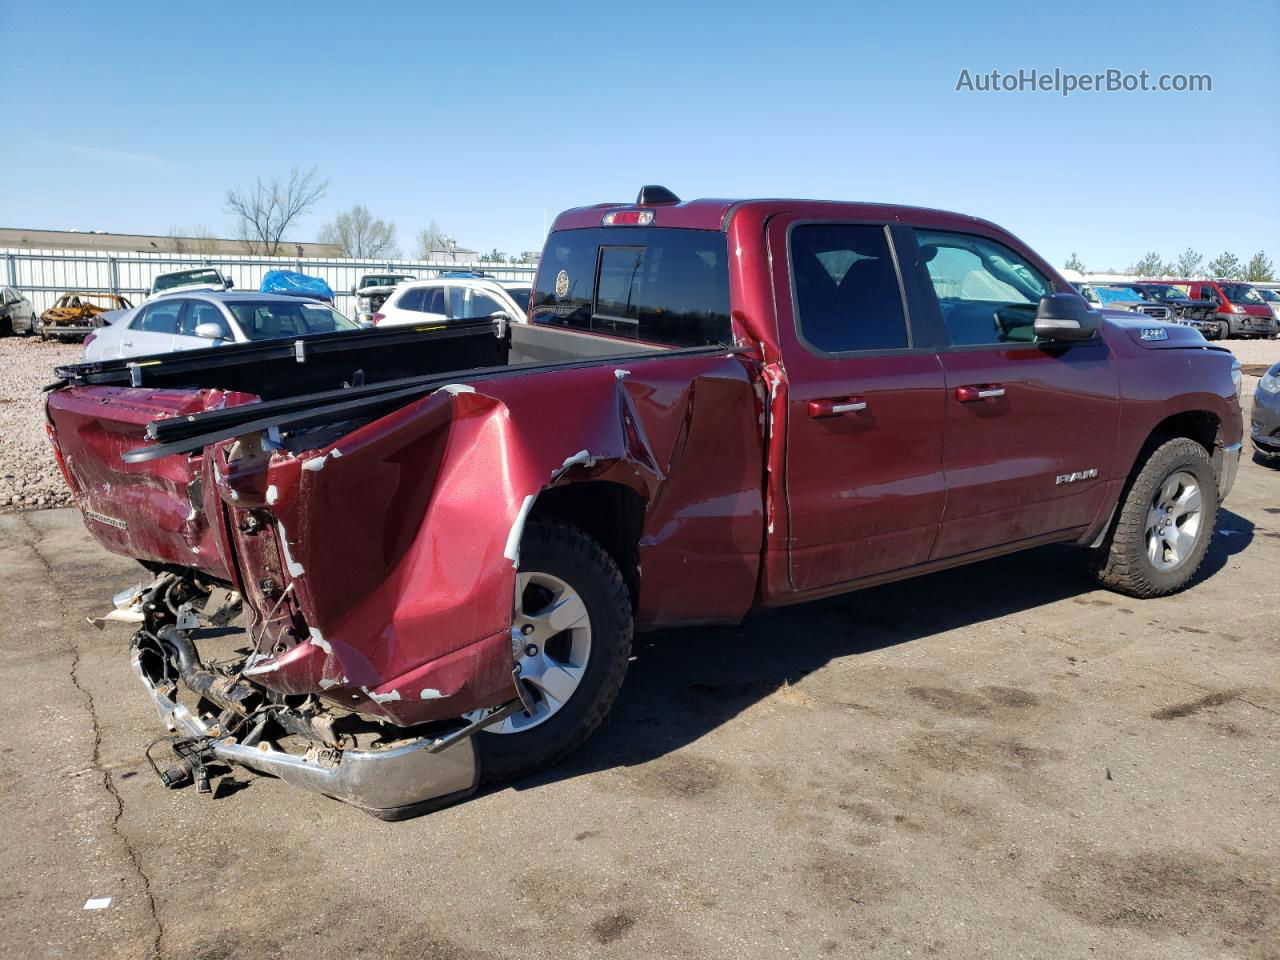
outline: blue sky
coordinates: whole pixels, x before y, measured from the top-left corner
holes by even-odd
[[[541,247],[544,216],[569,206],[632,198],[640,183],[663,183],[682,196],[794,196],[913,203],[969,212],[1002,223],[1059,265],[1074,250],[1092,270],[1125,266],[1152,248],[1171,258],[1190,245],[1211,257],[1228,249],[1245,259],[1260,247],[1280,262],[1280,7],[1274,0],[1138,3],[769,3],[521,4],[310,3],[289,15],[282,4],[35,3],[0,0],[0,30],[8,51],[0,64],[0,111],[7,135],[0,156],[0,226],[157,232],[200,225],[231,235],[222,199],[227,187],[312,165],[331,181],[327,195],[290,238],[311,240],[321,223],[357,201],[397,224],[404,247],[432,219],[466,247],[514,251]],[[1057,68],[1078,73],[1106,70],[1212,74],[1212,93],[956,93],[959,73]]]

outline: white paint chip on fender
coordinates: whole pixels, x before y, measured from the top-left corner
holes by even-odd
[[[323,469],[330,458],[336,459],[342,456],[341,451],[335,448],[327,454],[318,457],[314,457],[303,462],[302,467],[303,470],[315,472]]]
[[[324,638],[320,630],[310,626],[309,631],[310,641],[313,645],[318,646],[331,656],[333,652],[331,644]]]
[[[444,696],[438,689],[428,688],[423,688],[420,694],[420,698],[424,700],[439,699],[443,698]]]
[[[454,396],[469,393],[473,394],[477,391],[471,385],[453,383],[442,386],[439,390]]]
[[[294,578],[302,576],[305,571],[303,565],[295,561],[291,554],[286,531],[281,522],[277,523],[280,544],[284,557],[289,575]]]
[[[504,557],[511,561],[513,567],[517,567],[519,558],[519,548],[526,520],[535,500],[535,495],[528,495],[523,502],[509,533],[504,550]]]
[[[266,502],[270,505],[274,505],[278,500],[279,496],[277,487],[273,484],[268,486],[266,493]]]

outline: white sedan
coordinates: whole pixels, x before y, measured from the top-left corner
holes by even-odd
[[[213,347],[220,345],[357,329],[361,328],[327,304],[298,297],[248,292],[236,293],[210,293],[173,294],[153,300],[128,311],[108,325],[88,335],[85,340],[84,361],[91,362]]]
[[[498,281],[484,277],[446,275],[432,279],[401,283],[371,318],[374,324],[380,328],[385,326],[489,317],[496,314],[503,314],[513,321],[523,321],[527,313]]]

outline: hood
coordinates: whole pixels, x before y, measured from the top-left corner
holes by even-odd
[[[1221,350],[1226,348],[1211,346],[1196,328],[1183,324],[1169,323],[1123,311],[1103,310],[1104,321],[1107,327],[1116,334],[1128,337],[1135,343],[1147,349],[1173,349],[1184,348]]]

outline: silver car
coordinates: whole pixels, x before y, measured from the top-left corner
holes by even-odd
[[[22,293],[10,286],[0,287],[0,336],[7,332],[20,336],[24,336],[34,331],[34,311],[32,305]]]
[[[360,329],[357,325],[328,304],[299,297],[248,292],[169,294],[124,312],[111,323],[90,335],[85,339],[84,362],[91,362],[213,347],[221,345]]]

